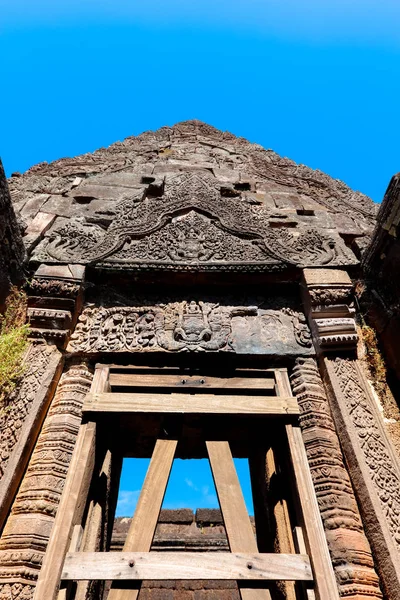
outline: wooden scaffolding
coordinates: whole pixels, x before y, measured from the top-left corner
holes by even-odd
[[[35,593],[34,600],[84,600],[90,581],[110,582],[102,591],[101,597],[110,600],[136,600],[143,580],[237,579],[242,600],[267,600],[274,597],[274,582],[284,582],[287,600],[338,600],[338,592],[298,421],[299,408],[292,394],[286,369],[254,370],[239,370],[224,377],[166,368],[162,369],[96,365],[92,387],[83,406],[84,416]],[[231,552],[150,552],[174,457],[198,457],[202,446],[209,460]],[[123,456],[129,456],[133,446],[152,457],[122,552],[109,552],[111,524],[102,551],[98,551],[96,542],[81,544],[94,520],[104,530],[104,510],[95,512],[99,494],[96,478],[104,477],[110,481],[101,488],[109,523],[113,522],[119,475]],[[232,455],[245,455],[251,446],[249,458],[257,529],[257,541],[246,508]],[[281,470],[290,499],[283,490],[273,508],[265,490],[265,479],[270,479]],[[278,551],[264,551],[263,528],[268,528],[268,502],[270,513],[280,513],[275,522],[276,535],[280,540]]]

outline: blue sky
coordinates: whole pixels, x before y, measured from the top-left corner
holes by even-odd
[[[204,459],[190,460],[178,459],[174,461],[162,507],[167,509],[180,508],[190,508],[194,511],[198,508],[219,508],[219,505],[212,477],[209,461]],[[115,516],[132,516],[136,505],[149,463],[149,459],[125,459],[121,476],[119,497]],[[254,514],[248,464],[247,459],[233,459],[242,489],[248,512],[252,515]]]
[[[93,150],[127,136],[194,117],[252,140],[304,164],[324,171],[380,201],[392,174],[399,170],[400,24],[400,5],[399,1],[343,0],[240,0],[168,0],[83,0],[55,1],[0,0],[0,65],[2,74],[0,151],[7,173],[25,170],[34,163]]]

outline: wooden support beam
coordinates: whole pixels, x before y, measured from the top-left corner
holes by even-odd
[[[325,535],[305,450],[300,428],[287,424],[286,430],[298,495],[304,521],[305,531],[307,539],[308,552],[311,558],[316,588],[315,592],[318,600],[339,600],[338,589]]]
[[[86,395],[83,408],[84,412],[139,413],[153,413],[222,414],[239,414],[277,416],[298,415],[299,411],[297,400],[292,397],[282,397],[239,395],[187,394],[174,393],[168,394],[138,393],[98,393]]]
[[[297,551],[302,554],[307,555],[306,545],[305,544],[303,532],[301,527],[297,526],[293,530],[293,536]],[[303,582],[303,589],[307,600],[316,600],[315,592],[313,588],[308,587],[304,587],[305,586],[311,583],[305,584]],[[311,585],[313,586],[313,582]]]
[[[85,506],[93,471],[95,456],[95,444],[96,424],[91,422],[81,425],[65,485],[40,573],[34,595],[34,600],[56,600],[63,563],[69,546],[74,525],[80,524]]]
[[[275,498],[273,509],[276,527],[275,551],[284,552],[290,553],[294,551],[294,542],[288,504],[288,500],[281,485],[281,489],[279,497]],[[292,396],[291,388],[286,368],[283,368],[275,370],[276,392],[278,396]],[[270,481],[275,477],[279,478],[279,473],[280,469],[278,448],[272,446],[268,452],[266,458],[266,470]],[[286,582],[283,586],[286,596],[286,600],[296,600],[297,595],[294,582]]]
[[[228,442],[213,442],[207,441],[206,444],[215,485],[225,526],[227,536],[231,552],[235,553],[239,552],[258,553],[257,545],[245,504],[239,480],[236,471]],[[254,589],[240,586],[241,600],[271,600],[269,589]]]
[[[94,468],[95,458],[96,424],[90,421],[80,427],[62,495],[37,583],[34,595],[34,600],[56,600],[58,592],[64,560],[72,538],[75,525],[80,525],[82,520]],[[101,366],[96,369],[90,391],[95,392],[106,389],[108,384],[108,368]]]
[[[178,374],[160,374],[110,373],[110,383],[111,387],[159,387],[176,389],[177,388],[214,389],[241,389],[264,390],[273,390],[275,385],[274,378],[252,377],[228,377],[224,378],[220,377]]]
[[[203,580],[207,579],[220,580],[289,580],[308,581],[313,580],[308,556],[292,554],[276,554],[209,552],[117,552],[104,553],[79,552],[67,554],[62,575],[63,580],[139,580],[147,579],[156,580]]]
[[[123,550],[125,552],[142,552],[149,553],[166,489],[177,445],[177,440],[159,440],[156,443],[134,515],[126,539]],[[114,588],[109,591],[108,600],[136,600],[139,590],[118,589]]]
[[[314,575],[315,587],[315,595],[318,600],[339,600],[338,589],[319,509],[304,444],[300,427],[286,424],[286,432],[297,492],[297,496],[301,510],[306,538],[307,549],[310,556]],[[291,388],[289,379],[286,369],[278,369],[275,373],[278,394],[291,395]]]

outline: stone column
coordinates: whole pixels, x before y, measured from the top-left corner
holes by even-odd
[[[368,382],[357,360],[357,333],[351,294],[351,281],[346,272],[322,269],[305,269],[303,282],[304,302],[312,331],[314,342],[327,391],[331,410],[356,497],[384,591],[390,600],[400,600],[400,465],[396,454],[386,433]]]
[[[60,380],[54,400],[45,421],[26,473],[14,503],[0,540],[0,600],[30,600],[33,596],[34,588],[46,549],[68,470],[80,424],[83,400],[90,388],[92,376],[84,364],[69,367]]]

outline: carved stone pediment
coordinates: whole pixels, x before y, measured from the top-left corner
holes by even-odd
[[[168,176],[156,196],[150,185],[145,193],[132,195],[116,204],[114,215],[107,229],[97,224],[88,222],[83,218],[73,218],[50,231],[34,253],[33,261],[65,263],[96,264],[104,267],[141,269],[164,268],[224,269],[233,267],[260,270],[291,266],[355,264],[357,260],[335,231],[315,229],[292,217],[286,225],[284,215],[280,220],[264,205],[250,203],[238,193],[230,197],[214,176],[205,172],[191,171]]]
[[[260,298],[227,299],[211,297],[200,300],[188,297],[161,302],[155,298],[151,299],[135,298],[131,305],[88,306],[83,310],[69,344],[68,351],[84,353],[162,351],[175,352],[235,352],[239,354],[275,354],[306,355],[313,354],[310,334],[304,315],[284,301],[267,304]]]

